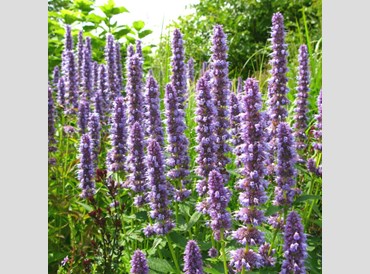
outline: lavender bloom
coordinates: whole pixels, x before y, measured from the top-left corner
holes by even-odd
[[[133,274],[148,274],[149,272],[149,268],[147,262],[146,256],[144,254],[141,250],[136,250],[133,255],[131,261],[131,268],[130,273]]]
[[[111,126],[110,135],[111,143],[112,147],[107,156],[107,167],[109,171],[114,172],[124,171],[125,169],[126,155],[125,157],[126,151],[126,140],[127,136],[126,127],[125,106],[123,97],[117,97],[114,103],[113,110],[112,122]]]
[[[77,65],[78,77],[80,85],[81,86],[82,86],[83,72],[83,70],[84,48],[83,31],[79,31],[77,45]]]
[[[86,133],[87,129],[88,122],[89,118],[89,112],[90,112],[88,100],[87,102],[83,97],[80,101],[78,109],[78,123],[80,134],[82,134]]]
[[[230,161],[225,154],[231,150],[227,142],[230,137],[228,130],[230,125],[229,118],[229,85],[228,72],[227,51],[226,36],[223,31],[222,26],[216,25],[214,28],[213,36],[212,57],[212,93],[215,106],[217,110],[217,114],[215,117],[215,125],[216,141],[218,146],[218,150],[216,154],[219,171],[225,178],[226,183],[228,179],[228,174],[225,168],[226,164]]]
[[[273,256],[275,253],[275,249],[272,249],[270,253],[270,244],[266,243],[262,244],[264,245],[261,245],[258,251],[258,252],[262,259],[262,265],[267,267],[275,265],[276,261],[276,260]]]
[[[73,41],[71,31],[71,27],[68,25],[66,25],[65,28],[64,45],[64,49],[62,53],[62,63],[61,65],[62,73],[65,77],[68,70],[67,65],[68,63],[67,52],[73,50]]]
[[[306,147],[305,141],[308,139],[305,132],[307,127],[307,106],[308,102],[307,101],[309,89],[310,80],[309,67],[308,53],[306,45],[301,45],[299,49],[299,71],[297,92],[295,114],[294,121],[295,119],[294,130],[294,135],[298,151],[304,150]]]
[[[282,265],[281,274],[296,273],[302,274],[306,273],[304,262],[307,256],[306,246],[306,237],[304,233],[304,229],[299,214],[293,211],[288,215],[287,219],[284,234],[284,245],[283,249],[285,258]]]
[[[240,102],[234,92],[230,92],[230,107],[231,109],[230,114],[231,134],[232,138],[231,142],[234,147],[233,150],[234,154],[237,156],[236,160],[236,164],[237,166],[241,166],[241,161],[240,157],[242,153],[242,150],[240,146],[244,143],[243,142],[240,135],[240,122],[241,124],[240,117],[241,111]]]
[[[59,81],[60,75],[59,67],[57,66],[55,66],[53,72],[53,86],[56,87],[57,87]]]
[[[262,267],[262,256],[252,250],[246,250],[245,248],[241,248],[230,252],[231,257],[230,264],[234,269],[238,272],[242,271],[243,268],[247,270],[248,271],[252,269],[256,269]]]
[[[213,247],[209,249],[208,253],[209,257],[214,258],[218,256],[218,250],[215,248]]]
[[[79,156],[80,162],[78,165],[78,178],[80,182],[79,186],[83,192],[79,195],[83,198],[88,198],[88,199],[92,198],[95,193],[95,188],[94,177],[95,173],[94,166],[92,161],[91,142],[90,137],[87,133],[81,136],[80,146],[79,150],[80,154]]]
[[[208,63],[207,62],[203,62],[202,64],[201,75],[199,76],[203,76],[205,72],[206,72],[208,67]]]
[[[56,143],[55,136],[55,128],[54,124],[55,120],[55,114],[54,101],[52,95],[52,90],[50,86],[48,88],[48,148],[49,152],[53,152],[56,151],[56,147],[54,147],[55,143]]]
[[[188,67],[188,79],[191,81],[189,82],[194,82],[194,62],[193,58],[189,58],[187,65]]]
[[[283,230],[285,225],[284,224],[284,220],[280,214],[276,214],[269,216],[267,221],[274,229]]]
[[[196,241],[190,239],[187,243],[185,250],[184,257],[184,268],[183,270],[185,274],[203,274],[203,265],[201,253]]]
[[[141,40],[136,40],[136,52],[141,59],[143,58],[142,45],[140,44],[142,44]]]
[[[107,79],[108,89],[109,106],[109,109],[112,103],[118,95],[116,92],[116,81],[117,83],[116,76],[117,68],[116,53],[113,36],[109,33],[106,37],[105,57],[107,73],[108,77]]]
[[[288,80],[286,76],[287,70],[287,55],[288,57],[287,46],[285,40],[284,19],[282,14],[278,12],[273,15],[272,20],[271,42],[272,44],[272,58],[270,62],[272,66],[271,73],[271,78],[269,79],[268,92],[268,97],[269,113],[271,121],[271,138],[275,138],[277,126],[280,122],[284,122],[287,115],[286,106],[289,102],[286,96],[288,91],[287,84]]]
[[[216,168],[216,159],[215,154],[217,150],[216,139],[214,132],[215,125],[214,124],[214,118],[217,113],[217,111],[213,103],[210,91],[210,85],[207,79],[210,73],[206,72],[207,73],[198,80],[196,88],[196,102],[197,104],[195,112],[196,116],[195,119],[197,123],[196,130],[197,136],[196,138],[197,144],[196,150],[198,153],[196,160],[198,166],[195,171],[200,176],[204,178],[197,183],[197,191],[200,196],[203,196],[208,190],[207,184],[209,172]]]
[[[98,75],[98,86],[96,94],[99,94],[102,100],[101,105],[101,110],[103,115],[101,115],[101,121],[106,121],[107,119],[107,115],[110,110],[109,105],[110,107],[109,94],[108,77],[106,67],[106,66],[102,64],[99,66]]]
[[[88,131],[91,141],[91,156],[95,169],[98,165],[98,158],[100,147],[100,138],[101,140],[100,133],[101,128],[100,121],[100,117],[98,113],[93,113],[89,115],[88,127]]]
[[[98,76],[99,64],[95,61],[93,61],[92,64],[92,83],[93,87],[92,85],[93,90],[92,94],[95,95],[96,92],[98,87]]]
[[[66,74],[65,82],[66,80],[66,88],[67,92],[66,95],[67,107],[72,108],[66,112],[69,113],[75,113],[75,112],[78,108],[78,86],[77,73],[75,63],[75,59],[72,51],[68,51],[67,53],[66,51],[66,58],[67,66],[65,76]]]
[[[135,53],[134,47],[132,45],[128,45],[127,50],[127,58],[128,58],[132,57]]]
[[[186,137],[184,132],[186,128],[183,110],[178,108],[177,99],[178,99],[176,91],[171,84],[167,84],[165,94],[165,109],[167,129],[168,141],[167,151],[170,154],[166,162],[169,168],[168,175],[171,179],[175,180],[179,180],[181,184],[180,189],[182,189],[182,185],[189,182],[185,179],[189,174],[189,165],[190,159],[188,155],[188,145],[189,143]]]
[[[295,180],[296,174],[295,164],[297,159],[294,142],[291,129],[287,123],[280,123],[277,129],[277,154],[276,179],[277,185],[275,188],[275,196],[274,205],[285,205],[290,206],[296,193],[296,190],[292,189],[296,182]]]
[[[88,99],[92,98],[93,86],[93,78],[92,80],[93,73],[92,69],[91,48],[91,41],[90,37],[87,37],[85,43],[85,47],[82,52],[83,55],[81,76],[82,78],[80,81],[82,88],[83,93],[86,97]]]
[[[160,111],[160,94],[159,90],[158,85],[155,79],[152,75],[149,75],[147,79],[145,91],[145,123],[147,131],[146,132],[148,136],[155,139],[159,143],[161,147],[164,147],[164,135],[161,118]]]
[[[65,86],[64,77],[60,77],[58,82],[57,89],[58,87],[57,99],[58,103],[63,107],[65,107],[66,102],[65,101],[65,91],[66,87]]]
[[[322,91],[321,89],[319,95],[317,99],[318,113],[315,117],[316,118],[315,129],[313,133],[314,137],[315,137],[316,141],[313,146],[316,150],[321,152],[322,150]]]
[[[145,236],[150,236],[154,234],[161,235],[167,234],[175,225],[171,218],[172,213],[169,208],[170,202],[168,199],[168,195],[169,187],[165,177],[162,150],[159,144],[153,139],[149,139],[147,150],[147,155],[146,159],[147,167],[147,182],[149,190],[148,198],[151,209],[150,216],[155,220],[155,224],[147,226],[144,230]]]
[[[185,58],[184,53],[183,40],[182,35],[179,29],[175,29],[173,33],[172,46],[172,53],[171,66],[172,68],[171,83],[177,95],[178,107],[180,109],[184,109],[186,98],[187,89],[186,80],[186,70],[184,60]]]
[[[143,117],[143,106],[142,69],[142,61],[138,54],[134,54],[133,56],[127,59],[127,76],[126,91],[128,103],[128,125],[132,125],[136,122],[142,123]]]
[[[144,151],[144,135],[143,130],[139,122],[135,122],[130,128],[128,144],[128,148],[129,154],[127,159],[128,167],[128,171],[130,172],[128,180],[129,186],[134,192],[138,193],[142,193],[147,189],[145,183],[145,171],[146,169]]]
[[[250,227],[242,227],[232,232],[232,234],[233,238],[243,245],[253,246],[256,245],[260,245],[264,243],[264,234],[261,232],[256,228],[252,226],[248,226]]]
[[[307,161],[307,168],[309,172],[310,170],[310,172],[315,174],[317,176],[321,177],[322,175],[322,166],[316,167],[316,161],[312,158]]]
[[[227,206],[230,200],[231,194],[229,190],[224,187],[224,181],[223,177],[220,173],[214,170],[209,173],[208,188],[208,196],[207,200],[208,208],[208,213],[211,218],[210,226],[212,229],[215,240],[220,240],[221,233],[225,230],[231,228],[231,218],[230,214],[226,209]]]
[[[121,49],[119,42],[116,42],[115,44],[116,56],[116,92],[119,96],[120,95],[123,88],[122,64],[121,55],[120,49]]]
[[[102,93],[99,89],[99,91],[95,93],[94,100],[94,106],[95,112],[99,115],[99,119],[102,123],[105,117],[104,108],[104,103]]]

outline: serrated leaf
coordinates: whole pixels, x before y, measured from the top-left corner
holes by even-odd
[[[168,273],[175,272],[173,267],[172,266],[167,260],[153,257],[152,258],[148,258],[148,262],[149,268],[159,272],[162,273]]]
[[[133,27],[138,31],[140,31],[143,27],[144,29],[145,23],[143,21],[139,20],[140,21],[134,21],[133,23]]]
[[[199,219],[202,215],[200,212],[196,211],[197,212],[194,212],[189,221],[187,227],[187,229],[191,229],[191,228]]]
[[[138,33],[139,38],[143,38],[152,33],[154,31],[150,30],[145,30]]]

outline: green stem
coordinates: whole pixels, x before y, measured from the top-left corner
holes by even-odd
[[[223,261],[224,269],[225,274],[228,274],[228,271],[227,262],[225,249],[224,232],[222,229],[220,233],[221,235],[221,240],[220,238],[221,244],[221,252],[223,257]]]
[[[270,247],[269,251],[268,252],[268,256],[269,256],[273,248],[275,241],[279,228],[276,228],[274,232],[272,241]]]
[[[166,238],[169,246],[170,252],[172,256],[173,260],[174,261],[177,272],[177,273],[181,273],[181,272],[177,259],[176,255],[173,248],[171,239],[170,239],[169,235],[166,235]]]

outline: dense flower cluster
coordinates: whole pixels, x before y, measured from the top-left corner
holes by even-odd
[[[67,92],[66,95],[67,107],[69,108],[66,113],[75,113],[78,108],[78,99],[79,95],[78,92],[79,88],[78,84],[77,73],[75,62],[75,58],[73,52],[68,50],[65,54],[66,62],[65,78],[66,84],[66,88]]]
[[[215,25],[213,33],[212,46],[211,51],[212,49],[212,94],[215,106],[217,110],[217,114],[215,117],[215,125],[216,141],[218,148],[216,155],[218,168],[220,172],[225,178],[225,183],[227,182],[228,174],[225,168],[226,164],[230,161],[225,154],[231,150],[230,146],[227,143],[230,137],[228,130],[230,126],[229,117],[229,85],[228,72],[227,51],[226,36],[221,25]]]
[[[58,89],[57,96],[57,100],[60,106],[65,107],[66,102],[65,101],[65,91],[66,87],[65,86],[64,77],[60,77],[57,86],[57,91]]]
[[[236,165],[239,166],[241,165],[241,161],[240,157],[242,152],[241,146],[243,142],[240,135],[240,127],[241,101],[238,100],[238,96],[233,92],[231,92],[230,95],[230,106],[231,110],[230,113],[230,117],[231,131],[230,131],[232,138],[231,142],[233,146],[233,151],[234,153],[237,157],[236,161]]]
[[[238,272],[242,271],[243,268],[247,270],[248,271],[252,269],[256,269],[262,266],[262,262],[263,262],[262,256],[258,253],[257,253],[252,250],[246,250],[245,248],[241,248],[230,252],[231,257],[230,261],[230,265]]]
[[[110,108],[112,101],[113,103],[115,99],[118,95],[117,90],[117,80],[116,76],[117,68],[116,53],[114,41],[114,37],[110,34],[109,33],[106,37],[105,56],[106,65],[107,79],[107,97],[109,104]]]
[[[197,243],[193,240],[189,240],[187,243],[185,250],[184,257],[184,268],[183,270],[185,274],[203,274],[203,265],[201,253]]]
[[[92,161],[95,167],[95,169],[98,165],[98,157],[100,149],[101,133],[100,117],[98,113],[95,112],[90,114],[88,124],[88,132],[90,137],[91,143],[91,155]]]
[[[136,250],[133,255],[131,261],[131,268],[130,273],[133,274],[148,274],[149,272],[149,268],[148,266],[146,257],[144,253],[140,250]]]
[[[48,148],[49,152],[52,152],[56,150],[56,149],[54,146],[56,142],[55,137],[55,124],[54,126],[55,120],[55,111],[54,102],[52,94],[52,90],[50,86],[48,88]]]
[[[146,160],[147,166],[147,183],[150,190],[148,194],[148,199],[151,209],[150,214],[151,218],[155,220],[155,225],[149,225],[144,229],[144,233],[147,237],[155,234],[160,235],[166,235],[175,225],[171,218],[172,213],[169,207],[170,203],[169,198],[169,186],[166,180],[164,172],[164,165],[161,146],[153,139],[149,139],[148,143]]]
[[[79,195],[83,198],[92,198],[95,193],[95,185],[94,178],[95,172],[93,162],[92,160],[91,141],[89,134],[83,134],[81,138],[79,150],[80,155],[79,156],[80,163],[78,165],[78,178],[80,182],[79,186],[83,192]]]
[[[115,81],[115,86],[116,86],[115,90],[116,96],[122,95],[121,94],[121,92],[123,88],[123,78],[121,58],[121,54],[120,47],[121,49],[119,42],[115,42],[115,46],[114,48],[116,52],[115,53],[116,68]]]
[[[97,89],[96,94],[99,94],[99,96],[102,100],[101,101],[101,120],[102,122],[106,122],[107,118],[107,114],[108,114],[110,110],[109,107],[110,106],[109,99],[109,94],[108,77],[105,64],[104,66],[102,63],[99,67],[98,72],[98,85]]]
[[[322,90],[320,90],[319,97],[318,95],[317,102],[318,114],[314,117],[316,118],[315,129],[313,133],[316,140],[316,144],[315,142],[313,146],[317,151],[322,151]]]
[[[82,65],[81,78],[80,82],[82,87],[82,91],[84,95],[87,99],[88,100],[94,96],[92,96],[93,88],[93,70],[92,63],[91,42],[91,38],[87,37],[85,41],[85,45],[82,52],[82,58],[83,56]]]
[[[89,107],[89,102],[83,97],[81,99],[79,103],[78,112],[78,124],[80,133],[82,134],[86,133],[87,129],[87,125],[88,123],[90,110]]]
[[[54,88],[57,87],[59,81],[60,75],[61,77],[60,73],[59,66],[55,66],[53,70],[53,86]]]
[[[189,82],[194,82],[194,60],[193,58],[189,58],[187,65],[187,67],[188,79],[191,81]]]
[[[82,77],[83,72],[83,68],[84,50],[84,46],[83,31],[80,30],[78,34],[77,45],[77,71],[78,73],[77,78],[79,82],[79,86],[82,86],[82,82],[83,76]]]

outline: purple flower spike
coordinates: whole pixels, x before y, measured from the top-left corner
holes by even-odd
[[[116,90],[117,76],[116,78],[117,68],[116,53],[113,36],[111,34],[107,34],[106,39],[105,53],[105,57],[107,73],[108,79],[107,77],[108,92],[109,108],[111,107],[117,95]]]
[[[213,247],[209,249],[208,253],[209,257],[214,258],[218,256],[218,250],[215,248]]]
[[[142,79],[142,60],[137,53],[133,55],[133,56],[127,59],[127,78],[126,91],[128,103],[128,119],[127,121],[129,126],[133,125],[136,122],[142,123],[143,119],[143,89],[142,84],[143,86]]]
[[[60,75],[60,71],[58,66],[55,66],[53,72],[53,87],[57,87],[59,81]]]
[[[230,200],[231,194],[229,190],[224,187],[224,181],[223,177],[220,173],[214,170],[209,173],[208,188],[208,196],[207,200],[208,208],[208,213],[211,218],[210,226],[212,229],[215,240],[220,240],[221,233],[222,233],[231,227],[231,217],[230,213],[226,209],[228,204]]]
[[[300,152],[306,148],[305,141],[308,139],[305,132],[307,127],[307,113],[308,111],[307,106],[308,102],[307,101],[309,89],[310,79],[309,67],[308,52],[306,45],[301,45],[299,49],[299,55],[298,59],[299,61],[299,71],[297,92],[295,113],[294,135],[296,141],[297,149]]]
[[[74,55],[72,51],[67,51],[66,54],[67,66],[65,76],[66,74],[66,92],[67,90],[66,97],[67,105],[70,109],[66,112],[69,113],[75,113],[78,108],[78,87],[77,72],[76,68]]]
[[[322,151],[322,91],[321,89],[318,97],[317,100],[318,114],[314,117],[316,118],[315,129],[313,133],[314,136],[316,140],[316,144],[315,142],[313,146],[317,151]]]
[[[208,63],[207,62],[203,62],[202,64],[201,75],[199,76],[203,76],[206,71],[207,71],[208,67]]]
[[[143,58],[142,45],[142,44],[141,40],[136,40],[136,52],[140,58]]]
[[[147,262],[146,256],[144,254],[141,250],[136,250],[133,255],[131,261],[131,268],[130,273],[133,274],[148,274],[149,272],[149,268]]]
[[[93,162],[95,169],[98,165],[98,157],[100,149],[100,139],[101,141],[100,132],[101,128],[100,121],[100,117],[98,113],[93,113],[89,115],[88,128],[88,132],[90,137],[91,143],[92,162]]]
[[[284,245],[283,249],[285,258],[282,264],[282,268],[280,274],[286,274],[293,273],[306,274],[304,263],[307,256],[307,252],[306,237],[304,233],[304,229],[302,223],[301,218],[297,212],[293,211],[288,215],[287,219],[284,234]]]
[[[229,115],[229,84],[228,71],[227,52],[228,48],[226,42],[227,42],[225,33],[223,31],[222,26],[216,25],[213,32],[212,61],[212,94],[215,106],[217,110],[217,114],[215,118],[215,125],[216,141],[218,146],[218,150],[216,154],[217,158],[218,168],[225,179],[225,184],[228,180],[228,174],[225,167],[230,161],[225,154],[231,151],[230,147],[227,143],[230,137],[228,130],[230,126]]]
[[[101,110],[102,112],[101,117],[101,121],[107,122],[107,116],[110,111],[109,105],[110,106],[109,96],[108,77],[106,69],[106,66],[102,64],[102,65],[99,66],[98,75],[98,86],[96,94],[99,94],[99,96],[102,100],[101,105]]]
[[[109,171],[114,172],[120,172],[125,171],[126,157],[126,140],[127,136],[126,125],[126,119],[125,114],[126,110],[123,97],[117,97],[114,103],[113,110],[112,122],[110,132],[111,145],[112,147],[107,156],[107,167]]]
[[[65,28],[65,32],[64,49],[67,51],[72,51],[73,49],[73,41],[71,31],[71,27],[70,25],[66,25]]]
[[[99,64],[95,61],[93,61],[92,64],[92,76],[93,92],[92,91],[93,95],[94,96],[97,90],[98,86],[98,76]]]
[[[172,68],[171,83],[178,97],[178,101],[179,109],[184,109],[187,94],[186,75],[186,70],[184,60],[185,60],[185,56],[183,44],[183,38],[181,33],[179,29],[175,29],[173,33],[172,44],[172,53],[171,66]]]
[[[79,156],[80,162],[78,165],[78,178],[80,182],[79,186],[83,192],[79,195],[83,198],[88,198],[88,199],[92,198],[95,193],[95,186],[94,177],[95,173],[94,166],[92,161],[91,142],[90,136],[87,134],[83,134],[81,138],[79,150],[80,155]]]
[[[96,92],[93,100],[95,112],[98,114],[100,118],[98,119],[102,122],[103,122],[105,117],[104,108],[104,103],[102,94],[100,90],[97,92]]]
[[[146,124],[145,122],[146,128],[146,134],[150,137],[155,139],[159,143],[161,147],[164,147],[164,135],[161,118],[160,109],[160,94],[159,90],[158,85],[153,75],[149,75],[147,79],[145,91],[145,114]]]
[[[58,87],[57,99],[58,103],[64,108],[65,108],[65,103],[66,105],[65,98],[65,91],[66,87],[65,86],[64,77],[60,77],[58,82],[57,89]]]
[[[232,234],[233,238],[243,245],[253,246],[258,245],[260,245],[264,243],[264,234],[261,232],[256,228],[252,226],[248,226],[250,227],[242,227],[232,232]]]
[[[129,186],[134,192],[139,193],[143,193],[147,189],[145,183],[145,173],[146,169],[144,153],[144,145],[145,147],[143,130],[139,122],[135,122],[130,128],[128,144],[128,148],[129,154],[127,159],[129,175],[128,182],[129,182]]]
[[[54,146],[56,142],[55,137],[55,128],[54,124],[55,120],[55,114],[54,101],[52,95],[52,90],[50,86],[48,88],[48,148],[49,152],[53,152],[57,150],[56,149]]]
[[[247,270],[248,271],[254,269],[260,268],[262,265],[262,256],[252,250],[246,250],[245,248],[241,248],[230,252],[231,257],[230,264],[234,269],[238,272],[242,271],[243,268]]]
[[[78,77],[80,85],[81,86],[82,86],[83,72],[83,68],[84,50],[84,46],[83,31],[79,31],[77,45],[77,65]]]
[[[204,178],[197,183],[197,191],[200,196],[203,196],[208,191],[207,182],[209,173],[216,168],[216,159],[215,154],[217,150],[216,139],[214,132],[215,127],[214,122],[214,118],[217,113],[217,111],[213,103],[210,91],[211,87],[209,82],[206,80],[210,73],[206,72],[206,74],[198,80],[196,88],[196,101],[197,105],[195,110],[196,118],[195,119],[197,123],[196,130],[197,136],[196,138],[197,144],[196,150],[198,153],[196,160],[197,165],[196,174]]]
[[[181,190],[184,184],[188,183],[187,178],[186,178],[189,174],[189,165],[190,159],[188,153],[188,140],[184,133],[186,128],[184,114],[183,110],[178,108],[177,99],[178,99],[177,94],[175,90],[171,84],[167,84],[165,92],[165,109],[167,129],[168,141],[167,152],[168,150],[169,156],[166,162],[169,168],[168,175],[171,179],[180,181],[181,185],[180,188]]]
[[[83,94],[85,95],[88,100],[92,98],[93,86],[93,72],[92,68],[91,47],[91,41],[90,37],[87,37],[85,42],[85,46],[82,53],[83,53],[82,70],[81,75],[82,79],[80,80],[82,87]]]
[[[194,82],[194,62],[193,58],[189,58],[187,65],[188,69],[188,79],[191,81],[189,82]]]
[[[128,45],[127,50],[127,58],[128,58],[132,57],[135,53],[135,51],[133,45],[129,44],[131,45]]]
[[[262,263],[264,267],[274,266],[276,262],[276,260],[273,256],[275,253],[275,249],[272,249],[270,253],[270,244],[266,243],[263,243],[265,244],[261,245],[258,251],[262,258]]]
[[[294,141],[292,134],[292,130],[287,123],[280,123],[277,129],[277,154],[276,179],[277,185],[275,188],[275,196],[274,205],[283,205],[290,206],[297,191],[291,188],[296,184],[296,172],[295,165],[297,161],[297,158]]]
[[[241,165],[241,161],[240,157],[242,153],[242,150],[240,146],[244,143],[243,142],[240,135],[240,117],[241,111],[240,102],[234,92],[230,92],[230,110],[231,108],[230,114],[231,134],[232,138],[231,142],[234,148],[233,149],[234,154],[237,156],[236,160],[236,164],[239,168]]]
[[[122,68],[121,51],[120,52],[121,47],[119,42],[116,42],[115,44],[116,56],[116,70],[117,68],[116,75],[116,91],[117,95],[121,95],[121,92],[123,88],[123,79]]]
[[[160,235],[166,235],[175,225],[171,218],[172,213],[169,208],[170,202],[168,198],[169,194],[169,185],[166,180],[164,172],[164,166],[161,146],[153,139],[149,139],[148,143],[146,160],[147,166],[147,183],[150,190],[148,196],[148,200],[151,208],[150,217],[155,220],[155,224],[147,226],[144,230],[144,235],[150,236],[155,234]]]
[[[184,257],[184,268],[183,270],[185,274],[203,274],[203,265],[201,253],[197,243],[193,240],[189,240],[187,243],[185,250]]]
[[[90,113],[89,105],[88,101],[83,98],[80,101],[78,109],[78,123],[80,134],[83,134],[87,132],[87,128],[89,117],[89,111]]]

